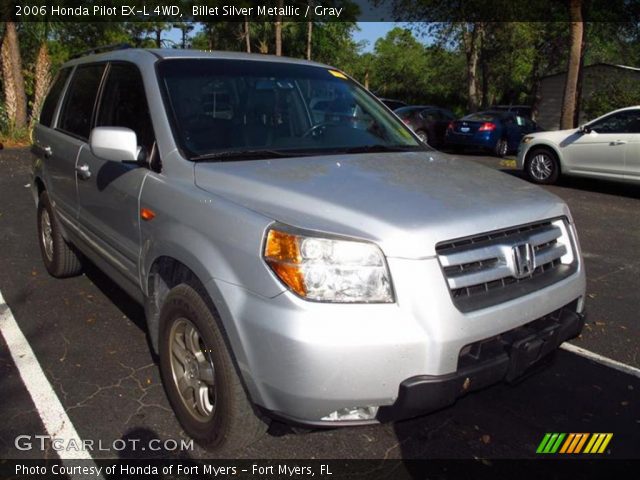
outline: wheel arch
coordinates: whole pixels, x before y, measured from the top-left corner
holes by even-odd
[[[169,255],[159,255],[153,260],[146,278],[146,291],[144,307],[150,342],[155,353],[159,355],[160,313],[164,300],[172,288],[183,283],[188,285],[198,292],[211,310],[216,314],[220,321],[220,329],[223,333],[224,339],[237,372],[243,383],[249,397],[254,399],[259,398],[253,379],[245,367],[247,363],[247,356],[239,337],[238,332],[223,296],[214,281],[204,280],[198,272],[200,269],[188,260]]]
[[[537,150],[546,150],[552,153],[557,163],[559,173],[563,173],[563,167],[560,154],[556,146],[550,143],[545,142],[541,142],[533,145],[527,150],[524,160],[523,165],[523,169],[527,169],[527,163],[530,159],[533,153]]]

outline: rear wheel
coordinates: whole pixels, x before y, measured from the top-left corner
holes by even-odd
[[[419,130],[415,132],[417,133],[416,134],[423,143],[431,145],[430,144],[430,139],[428,133],[423,130]]]
[[[219,323],[217,313],[211,310],[201,295],[189,285],[181,284],[169,291],[160,314],[160,369],[166,392],[178,419],[186,432],[205,447],[215,451],[231,452],[255,442],[266,430],[268,426],[256,416],[236,370]]]
[[[554,184],[558,179],[560,172],[557,156],[552,152],[545,148],[539,148],[537,149],[533,149],[529,154],[525,163],[525,171],[529,179],[535,183],[542,184]]]
[[[506,139],[500,139],[496,144],[494,151],[495,155],[502,158],[503,157],[507,155],[508,151],[508,143]]]
[[[55,277],[62,278],[77,275],[81,272],[82,266],[79,258],[76,253],[66,241],[62,235],[59,223],[51,204],[50,200],[46,191],[43,191],[40,195],[38,205],[37,220],[39,244],[43,261],[49,274]]]

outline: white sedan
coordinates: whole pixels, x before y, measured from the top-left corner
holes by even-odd
[[[517,167],[524,170],[530,180],[536,183],[549,184],[556,182],[560,174],[585,176],[589,177],[640,183],[640,106],[634,106],[613,111],[588,123],[577,129],[533,133],[523,137],[518,152]]]

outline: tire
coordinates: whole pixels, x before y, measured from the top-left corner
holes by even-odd
[[[508,151],[508,143],[506,139],[500,139],[496,144],[494,148],[494,153],[497,157],[501,158],[507,155]]]
[[[417,132],[416,130],[416,135],[419,137],[422,142],[426,144],[431,145],[429,136],[427,132],[423,130],[418,130]]]
[[[70,277],[80,274],[82,270],[82,265],[78,255],[66,241],[62,235],[60,225],[51,204],[50,200],[46,191],[43,191],[40,195],[38,204],[37,217],[38,241],[44,265],[49,274],[55,277],[60,278]]]
[[[189,285],[183,283],[173,288],[168,294],[160,312],[160,367],[162,379],[170,402],[178,419],[186,433],[207,449],[221,453],[229,453],[255,442],[267,431],[267,425],[256,416],[238,374],[227,345],[217,312],[211,310],[202,295]]]
[[[560,169],[558,159],[555,153],[546,148],[534,148],[527,156],[525,164],[525,172],[529,180],[538,184],[553,184],[557,182],[560,174]]]

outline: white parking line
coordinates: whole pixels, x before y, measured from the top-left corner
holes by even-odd
[[[34,353],[15,320],[0,291],[0,331],[5,341],[22,380],[30,395],[47,432],[53,438],[61,439],[63,445],[69,445],[73,440],[77,446],[83,444],[53,389],[46,377]],[[62,449],[56,451],[61,460],[93,460],[88,450],[70,450]]]
[[[584,357],[608,367],[625,373],[640,378],[640,369],[609,358],[590,351],[566,342],[559,347],[565,350]]]

